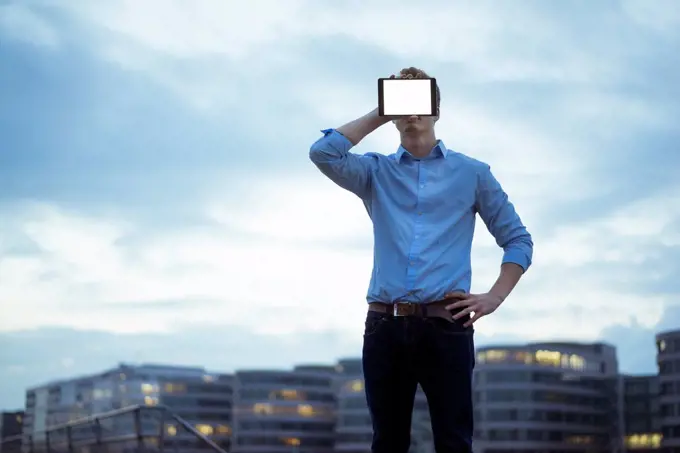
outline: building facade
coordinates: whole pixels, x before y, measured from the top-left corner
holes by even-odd
[[[366,400],[361,359],[347,359],[339,362],[338,369],[338,399],[337,422],[335,429],[335,451],[339,453],[371,453],[372,425]],[[427,402],[424,393],[419,389],[416,395],[412,423],[412,452],[423,453],[433,452],[432,436]]]
[[[623,412],[622,416],[624,429],[624,446],[626,451],[641,453],[654,453],[659,451],[661,444],[661,427],[659,413],[659,380],[657,375],[650,375],[646,376],[620,376],[621,382],[620,387],[623,392]]]
[[[656,337],[659,384],[659,403],[663,453],[680,453],[680,330],[659,333]]]
[[[615,347],[604,344],[552,343],[536,343],[523,346],[482,348],[478,350],[474,384],[475,412],[475,451],[482,453],[561,453],[571,452],[608,453],[620,450],[623,437],[623,428],[620,422],[620,401],[618,370]]]
[[[24,411],[15,411],[11,412],[0,412],[0,453],[13,453],[21,450],[21,440],[19,436],[22,434],[23,428]]]
[[[334,367],[302,366],[292,370],[245,370],[236,373],[234,384],[234,415],[235,419],[232,451],[236,453],[268,453],[291,452],[329,453],[333,451],[336,402],[335,376],[336,372]]]
[[[231,437],[231,425],[233,377],[229,375],[211,374],[201,368],[151,365],[130,365],[122,364],[116,368],[100,373],[51,383],[27,390],[23,434],[30,437],[34,444],[43,445],[47,440],[45,432],[52,427],[91,416],[138,405],[153,407],[161,405],[165,406],[222,447],[229,448]],[[204,449],[204,443],[172,422],[161,422],[161,417],[146,413],[141,428],[145,433],[159,437],[162,431],[166,443],[184,452]],[[126,417],[114,417],[102,423],[102,427],[108,435],[133,433],[136,427],[134,418],[132,414]],[[51,442],[65,441],[65,432],[51,434]]]

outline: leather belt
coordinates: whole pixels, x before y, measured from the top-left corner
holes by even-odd
[[[411,303],[407,302],[385,303],[376,302],[369,304],[369,311],[387,314],[396,317],[418,317],[422,318],[437,317],[452,321],[452,315],[460,311],[460,309],[451,311],[445,309],[446,306],[455,302],[455,299],[449,299],[447,300],[442,300],[429,303]],[[464,322],[469,315],[459,320]]]

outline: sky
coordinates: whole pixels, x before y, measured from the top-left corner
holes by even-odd
[[[361,201],[326,180],[309,161],[308,151],[322,129],[339,126],[377,107],[376,80],[415,65],[437,78],[443,96],[437,135],[452,149],[489,163],[535,239],[534,265],[499,311],[477,323],[477,345],[557,340],[610,342],[618,347],[620,368],[627,373],[655,373],[654,333],[680,327],[680,149],[680,10],[673,0],[575,0],[570,2],[402,1],[259,0],[250,2],[147,0],[68,1],[0,0],[0,409],[23,407],[24,389],[54,379],[103,370],[124,361],[206,366],[209,370],[286,367],[299,363],[334,363],[338,358],[359,356],[372,258],[372,228]],[[497,277],[502,253],[480,221],[473,248],[473,292],[486,292]],[[398,132],[388,123],[354,149],[389,154],[398,149]]]

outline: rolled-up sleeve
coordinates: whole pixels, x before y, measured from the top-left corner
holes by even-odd
[[[533,250],[533,240],[520,218],[513,205],[497,180],[492,173],[489,166],[485,165],[478,174],[477,201],[477,210],[489,231],[494,237],[498,245],[504,249],[503,263],[513,263],[522,267],[525,273],[532,264]]]
[[[311,160],[321,172],[338,185],[364,199],[370,197],[373,172],[376,167],[375,157],[369,154],[365,155],[360,155],[349,152],[354,146],[345,136],[333,129],[327,129],[322,131],[324,135],[311,146],[309,155]]]

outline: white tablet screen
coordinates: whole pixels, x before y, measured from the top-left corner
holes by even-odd
[[[385,116],[404,116],[411,115],[428,116],[436,114],[435,110],[433,91],[436,86],[432,79],[380,79],[382,86],[379,90],[381,95],[379,101],[381,105],[381,114]]]

